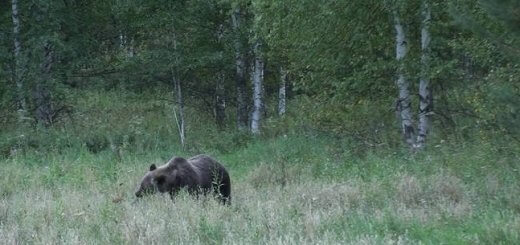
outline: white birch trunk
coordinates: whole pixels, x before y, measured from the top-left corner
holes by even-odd
[[[119,36],[119,47],[122,51],[125,47],[126,43],[126,38],[122,31],[120,31]]]
[[[286,110],[286,90],[288,74],[287,70],[286,70],[282,67],[280,67],[280,81],[278,97],[278,114],[279,116],[283,116],[285,114]]]
[[[176,99],[177,107],[179,111],[178,114],[175,110],[175,106],[173,112],[175,119],[176,124],[178,129],[181,146],[184,148],[185,146],[185,130],[184,109],[184,103],[182,95],[182,89],[180,80],[178,79],[174,70],[172,68],[172,81],[174,88],[173,92],[174,96]]]
[[[21,59],[21,52],[20,29],[20,23],[18,7],[18,0],[12,0],[12,18],[13,26],[14,48],[14,58],[15,64],[13,78],[17,88],[18,119],[21,123],[26,118],[26,114],[27,110],[22,78],[22,67],[23,67]]]
[[[172,80],[174,87],[174,94],[176,93],[177,106],[179,111],[179,115],[177,118],[177,114],[174,109],[174,114],[178,129],[181,145],[184,149],[185,145],[185,130],[184,107],[184,103],[182,93],[182,88],[180,79],[175,69],[176,68],[172,68]],[[177,50],[177,44],[175,30],[173,33],[173,44],[174,54]],[[176,66],[178,65],[178,58],[176,57],[173,65]]]
[[[127,58],[131,58],[134,57],[135,53],[134,44],[134,39],[132,38],[131,37],[129,42],[128,40],[128,36],[123,33],[123,31],[120,31],[119,38],[119,43],[120,49],[126,53]]]
[[[174,78],[176,82],[177,92],[177,101],[179,112],[179,117],[178,122],[179,132],[181,144],[184,149],[185,146],[185,128],[184,109],[184,103],[182,95],[182,89],[180,79],[176,78]]]
[[[246,64],[245,59],[244,46],[242,41],[241,28],[241,10],[238,6],[232,14],[232,19],[233,29],[235,33],[234,41],[235,55],[235,65],[236,69],[235,80],[236,92],[237,114],[237,126],[239,130],[246,130],[248,126],[248,108],[247,103],[246,80]]]
[[[419,110],[418,136],[417,137],[416,147],[420,148],[424,147],[427,135],[430,129],[430,117],[433,112],[433,100],[429,77],[430,65],[430,42],[431,38],[429,30],[431,19],[431,9],[427,0],[423,0],[422,18],[423,16],[421,32],[421,51],[422,49],[421,62],[422,68],[419,89],[419,97],[420,101]]]
[[[253,107],[251,123],[251,132],[254,134],[260,134],[260,127],[262,115],[263,97],[262,88],[263,90],[264,70],[264,62],[263,57],[261,54],[261,45],[260,41],[256,41],[254,48],[254,54],[255,56],[254,61],[253,80],[252,78],[253,86]]]
[[[394,25],[396,32],[396,59],[399,63],[397,85],[399,91],[398,100],[398,109],[400,114],[402,131],[405,141],[412,147],[414,143],[414,128],[412,120],[411,107],[411,103],[409,89],[409,84],[406,78],[405,73],[405,66],[403,60],[406,56],[408,47],[407,46],[405,31],[403,26],[398,15],[397,11],[394,11]]]

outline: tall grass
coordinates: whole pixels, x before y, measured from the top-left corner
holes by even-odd
[[[229,169],[232,177],[233,202],[231,206],[219,205],[214,199],[198,199],[182,194],[173,201],[167,196],[156,195],[136,202],[132,191],[151,162],[161,162],[160,154],[126,154],[119,162],[108,152],[95,154],[87,151],[76,154],[50,154],[34,163],[35,156],[27,154],[2,161],[0,200],[0,234],[2,243],[73,244],[165,244],[273,244],[329,244],[444,243],[453,244],[462,243],[512,244],[520,242],[520,193],[517,170],[507,163],[518,158],[503,158],[493,162],[486,162],[487,153],[474,149],[465,149],[458,154],[437,152],[406,159],[401,156],[372,154],[354,160],[345,153],[343,157],[334,157],[327,140],[300,136],[289,136],[254,143],[235,153],[216,155]]]
[[[207,115],[188,107],[188,148],[180,149],[169,102],[161,99],[149,100],[153,95],[110,92],[104,95],[93,92],[76,96],[75,114],[49,130],[36,128],[22,132],[14,126],[1,131],[0,151],[0,244],[390,244],[515,244],[520,242],[520,178],[518,146],[510,144],[497,144],[497,139],[479,142],[445,142],[432,137],[429,150],[413,154],[396,147],[368,145],[349,138],[293,127],[302,123],[298,118],[289,116],[284,119],[269,121],[275,128],[266,128],[266,136],[255,139],[246,134],[217,130]],[[134,189],[151,163],[162,163],[173,155],[188,156],[204,152],[214,156],[228,168],[232,179],[232,206],[224,206],[209,198],[194,199],[183,192],[172,201],[168,196],[155,195],[138,201],[133,196]]]

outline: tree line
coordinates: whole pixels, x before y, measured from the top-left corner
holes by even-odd
[[[218,128],[234,127],[238,130],[260,135],[266,115],[267,98],[275,98],[277,105],[270,105],[279,117],[296,108],[288,108],[287,94],[307,96],[316,104],[309,117],[322,127],[335,131],[370,131],[389,121],[386,111],[395,111],[396,116],[392,121],[400,125],[400,134],[409,147],[419,149],[424,148],[433,126],[458,128],[477,123],[480,129],[500,131],[516,140],[519,132],[517,110],[520,105],[519,72],[520,2],[513,0],[412,1],[408,0],[329,1],[323,0],[216,0],[171,1],[31,0],[27,1],[3,0],[0,12],[1,21],[0,78],[1,109],[8,118],[2,121],[26,127],[37,125],[50,127],[69,110],[70,91],[85,89],[93,81],[109,86],[120,86],[138,90],[153,87],[168,87],[176,104],[175,116],[181,142],[185,141],[185,104],[201,106],[212,113]],[[371,123],[360,122],[355,130],[344,116],[363,112]],[[362,105],[369,105],[364,113]]]

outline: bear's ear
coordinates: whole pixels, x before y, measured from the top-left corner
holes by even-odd
[[[149,169],[149,171],[152,171],[156,169],[157,168],[155,164],[152,164]]]

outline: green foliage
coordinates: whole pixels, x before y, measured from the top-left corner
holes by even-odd
[[[45,145],[46,140],[19,140],[21,132],[63,139],[58,132],[76,127],[68,124],[75,120],[97,120],[98,126],[79,125],[73,140],[65,139],[63,145],[84,145],[94,152],[136,148],[149,149],[160,145],[173,145],[175,136],[167,137],[175,128],[163,129],[149,136],[146,129],[152,127],[141,112],[117,108],[95,112],[95,118],[83,118],[91,112],[84,112],[76,97],[84,92],[96,94],[106,90],[132,94],[171,91],[173,77],[181,81],[186,104],[195,114],[204,110],[203,120],[192,119],[193,127],[207,130],[192,130],[190,151],[206,151],[231,152],[248,144],[249,136],[234,132],[233,114],[235,98],[235,39],[239,38],[250,67],[252,41],[264,39],[267,68],[265,73],[266,109],[265,138],[282,135],[288,132],[316,130],[355,138],[356,144],[372,147],[376,145],[396,146],[400,141],[393,113],[396,93],[394,81],[396,66],[392,15],[394,10],[398,12],[405,26],[410,50],[406,62],[411,91],[416,91],[420,72],[420,2],[407,0],[391,1],[238,1],[234,0],[190,1],[149,1],[142,3],[127,1],[36,1],[20,2],[22,54],[24,92],[32,113],[39,104],[32,94],[40,84],[50,91],[56,128],[50,128],[48,133],[26,128],[11,131],[1,145],[4,157],[17,145]],[[516,115],[518,70],[515,49],[518,45],[516,1],[454,1],[431,1],[433,16],[431,26],[432,44],[430,77],[435,97],[434,130],[439,137],[460,136],[475,132],[493,135],[497,130],[517,139]],[[1,22],[0,77],[0,121],[10,129],[16,129],[16,87],[12,78],[13,72],[11,11],[5,7],[0,13]],[[295,113],[283,119],[274,117],[280,65],[289,71],[292,105]],[[220,135],[208,122],[213,121],[217,80],[224,83],[227,111],[226,134]],[[45,60],[45,47],[51,47],[53,59],[50,75],[41,71]],[[240,6],[242,21],[238,34],[232,28],[231,13]],[[142,103],[157,103],[156,96],[150,96]],[[173,100],[172,96],[161,92],[160,99]],[[167,120],[161,119],[153,123],[168,125]],[[103,120],[107,115],[121,121]],[[134,115],[116,115],[127,112]],[[30,127],[38,122],[32,119]]]
[[[260,15],[263,16],[261,26],[269,42],[272,58],[276,61],[289,64],[288,70],[295,71],[294,77],[296,89],[302,89],[312,95],[317,94],[327,98],[336,98],[341,101],[346,98],[367,97],[376,98],[389,90],[392,86],[387,77],[380,76],[381,72],[386,74],[391,67],[386,64],[392,59],[393,47],[387,44],[392,44],[391,23],[387,21],[388,17],[379,2],[335,2],[325,1],[321,4],[314,1],[305,1],[292,4],[287,2],[272,1],[272,4],[260,5]],[[368,11],[378,11],[376,15],[364,15]],[[373,26],[374,22],[381,23]]]
[[[503,55],[518,62],[518,57],[520,57],[520,51],[518,49],[520,38],[520,31],[517,24],[520,23],[520,18],[518,15],[518,9],[520,9],[520,5],[517,1],[505,0],[496,1],[480,0],[478,6],[472,6],[466,1],[452,5],[452,15],[456,15],[453,12],[462,9],[462,15],[459,14],[456,20],[463,26],[469,29],[475,33],[480,37],[493,43],[501,51]]]

